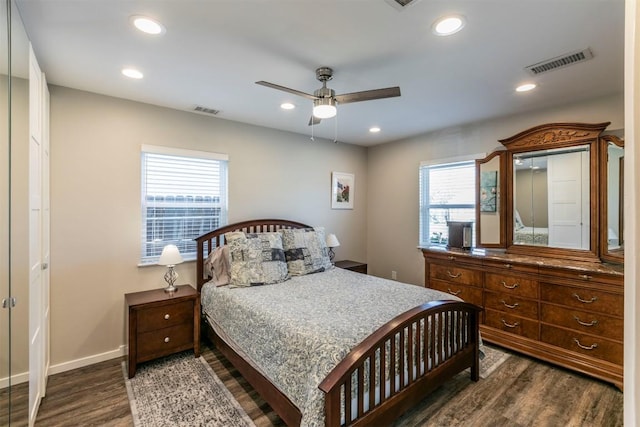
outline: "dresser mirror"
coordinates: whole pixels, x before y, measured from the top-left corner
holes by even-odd
[[[505,174],[506,151],[495,151],[484,159],[476,160],[476,238],[477,246],[488,248],[504,248],[506,240],[504,223],[505,211],[504,197],[506,185]]]
[[[623,233],[624,229],[623,206],[624,182],[624,140],[616,135],[611,134],[602,136],[600,140],[600,156],[601,160],[600,181],[601,212],[600,217],[600,236],[601,258],[606,261],[624,263],[624,246]]]
[[[507,148],[506,171],[506,212],[505,223],[507,252],[546,256],[585,261],[598,261],[598,157],[598,137],[608,124],[557,123],[537,126],[500,142]]]

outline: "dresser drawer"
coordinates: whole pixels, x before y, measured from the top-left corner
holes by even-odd
[[[193,347],[194,333],[194,328],[193,321],[189,323],[138,334],[138,349],[137,362],[149,360],[176,352],[182,349],[187,349]]]
[[[142,308],[138,310],[138,332],[145,332],[187,323],[193,323],[194,312],[193,301],[189,300],[183,302],[159,306]]]
[[[545,304],[541,304],[541,321],[550,324],[572,329],[582,333],[592,334],[619,341],[623,341],[623,319],[609,316],[603,314],[566,308]]]
[[[490,273],[485,273],[485,289],[506,293],[515,296],[533,298],[538,298],[538,281],[514,275],[506,275]]]
[[[478,270],[474,270],[450,265],[430,264],[430,279],[436,279],[462,284],[479,287],[482,288],[482,272]]]
[[[487,308],[485,311],[485,325],[504,331],[532,339],[537,340],[539,335],[539,323],[536,321],[493,310]]]
[[[432,280],[429,287],[455,296],[466,302],[472,303],[479,306],[482,306],[482,289],[477,287],[463,285],[456,283],[447,282],[438,280]]]
[[[602,313],[622,317],[624,310],[623,294],[610,293],[592,289],[573,287],[547,283],[541,283],[541,300],[548,302],[562,305],[586,311]]]
[[[623,363],[623,344],[595,336],[578,333],[574,331],[558,328],[548,325],[543,324],[541,328],[541,340],[549,344],[553,345],[588,356],[607,361],[620,365]]]
[[[487,292],[485,294],[485,307],[491,309],[504,312],[515,315],[529,318],[534,320],[538,320],[538,302],[535,300],[529,300],[517,297],[507,293]]]

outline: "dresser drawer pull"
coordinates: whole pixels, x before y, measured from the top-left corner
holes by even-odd
[[[455,296],[459,295],[462,291],[463,290],[453,291],[449,288],[448,287],[448,292],[453,295]]]
[[[455,261],[456,257],[455,259],[455,256],[448,256],[448,259],[451,261]]]
[[[578,316],[574,316],[574,318],[580,325],[588,327],[595,326],[598,324],[598,320],[593,320],[590,322],[582,322]]]
[[[579,340],[576,338],[574,338],[574,342],[582,349],[587,350],[593,350],[597,348],[599,344],[595,343],[590,346],[586,346],[581,344]]]
[[[587,304],[590,304],[596,301],[597,301],[597,297],[593,297],[589,300],[585,300],[580,297],[577,293],[574,293],[573,295],[579,302]]]
[[[511,269],[513,267],[512,264],[506,263],[505,265],[504,263],[504,268]]]
[[[593,277],[591,275],[587,275],[583,274],[578,276],[580,277],[579,278],[583,279],[584,280],[591,280]]]
[[[169,314],[165,314],[164,317],[165,320],[169,320],[170,319],[170,315]]]
[[[519,303],[514,303],[516,304],[511,305],[507,303],[503,300],[501,300],[501,303],[506,307],[510,309],[514,309],[518,307],[519,305]]]
[[[504,325],[505,326],[509,328],[515,328],[519,326],[521,324],[518,322],[516,322],[512,324],[507,323],[504,319],[501,319],[501,321]]]
[[[518,287],[519,287],[519,284],[517,283],[512,284],[514,285],[506,285],[508,284],[504,281],[501,281],[500,284],[504,287],[508,289],[514,289]]]
[[[451,278],[453,279],[458,278],[462,276],[462,274],[461,272],[454,275],[448,269],[447,271],[447,275]]]
[[[169,337],[165,337],[164,340],[165,344],[166,343],[170,342],[170,338]]]

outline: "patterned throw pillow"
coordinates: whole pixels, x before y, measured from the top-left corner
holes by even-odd
[[[316,227],[318,228],[292,229],[285,229],[281,230],[284,251],[290,275],[296,276],[325,271],[333,268],[329,256],[325,238],[324,228]]]
[[[282,236],[278,233],[255,233],[231,232],[225,234],[225,239],[229,249],[231,273],[231,286],[244,286],[242,287],[277,283],[287,280],[289,277],[282,244]]]

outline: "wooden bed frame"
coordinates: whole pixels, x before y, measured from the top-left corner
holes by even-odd
[[[388,424],[420,401],[430,392],[464,369],[471,368],[471,379],[477,382],[479,378],[479,315],[481,308],[469,303],[450,301],[434,301],[414,308],[398,316],[377,330],[351,351],[329,374],[318,387],[325,393],[325,426]],[[282,419],[289,426],[299,426],[302,414],[292,401],[264,376],[251,360],[245,358],[231,347],[211,326],[203,315],[203,333],[235,367]],[[222,227],[197,238],[197,288],[200,292],[203,285],[210,279],[204,275],[204,262],[210,250],[224,243],[223,234],[232,231],[243,231],[251,233],[272,232],[289,228],[308,228],[305,224],[288,220],[267,219],[240,222]],[[389,384],[389,390],[379,399],[375,398],[376,381],[369,381],[364,378],[376,378],[379,384]],[[406,373],[389,379],[389,371],[384,369],[385,363],[395,360],[398,371]],[[344,402],[357,402],[356,408],[352,411],[352,405]],[[444,332],[435,325],[446,325]],[[354,383],[355,387],[344,387]]]

